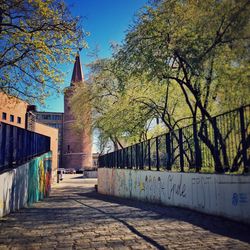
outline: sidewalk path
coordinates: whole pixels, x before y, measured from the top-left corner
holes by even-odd
[[[42,249],[46,250],[53,249],[203,249],[250,249],[250,227],[221,218],[210,216],[184,209],[172,207],[166,207],[143,203],[136,201],[131,201],[97,194],[94,190],[95,179],[83,179],[77,175],[68,175],[63,182],[59,184],[54,188],[50,198],[38,203],[34,204],[31,208],[23,209],[0,220],[0,249]]]

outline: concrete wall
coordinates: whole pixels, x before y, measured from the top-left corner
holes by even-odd
[[[34,158],[29,162],[14,169],[0,174],[0,218],[7,214],[14,211],[38,201],[49,195],[50,190],[51,186],[51,154],[50,152],[38,157]]]
[[[84,171],[83,176],[83,177],[88,178],[97,178],[97,171]]]
[[[211,174],[181,173],[176,173],[149,171],[114,169],[102,168],[98,170],[98,192],[105,194],[128,198],[133,198],[150,202],[189,208],[206,213],[227,217],[236,220],[250,223],[250,176],[223,175]]]

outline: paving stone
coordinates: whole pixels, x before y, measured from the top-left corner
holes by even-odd
[[[0,244],[0,250],[5,250],[9,249],[8,246],[1,246]]]
[[[125,200],[118,198],[106,196],[94,192],[95,180],[88,180],[80,178],[76,175],[68,175],[61,183],[54,186],[50,197],[29,207],[0,219],[0,250],[12,249],[21,250],[49,249],[79,250],[77,249],[100,250],[117,249],[121,250],[138,249],[203,249],[250,249],[250,226],[238,223],[222,218],[207,215],[180,208],[159,206],[138,201]]]

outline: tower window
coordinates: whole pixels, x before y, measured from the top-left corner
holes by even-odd
[[[21,117],[17,117],[17,123],[21,124]]]
[[[67,147],[67,151],[69,154],[70,150],[70,145],[68,145]]]

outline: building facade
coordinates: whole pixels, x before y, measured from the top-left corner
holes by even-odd
[[[1,121],[3,122],[12,125],[22,128],[26,128],[26,119],[27,109],[29,105],[28,103],[17,98],[6,94],[2,92],[0,92],[0,123]]]
[[[54,128],[58,130],[58,166],[61,167],[62,165],[62,154],[63,136],[63,119],[64,117],[63,113],[57,112],[42,112],[36,111],[35,113],[36,117],[36,121],[40,123]]]

